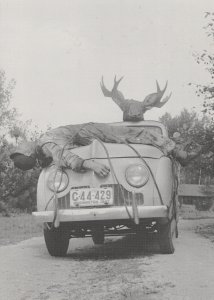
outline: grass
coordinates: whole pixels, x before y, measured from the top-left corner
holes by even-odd
[[[196,232],[203,236],[207,238],[212,242],[214,243],[214,224],[210,224],[210,225],[201,226],[198,228],[197,228]]]
[[[205,219],[214,218],[214,210],[212,209],[205,211],[198,211],[195,207],[194,205],[182,205],[179,212],[179,216],[183,219],[190,220],[201,219]]]
[[[22,213],[24,214],[14,214],[9,217],[0,216],[0,246],[2,245],[13,244],[29,238],[34,237],[41,236],[42,234],[42,225],[36,223],[32,215]]]
[[[182,205],[181,209],[179,214],[180,218],[187,220],[192,220],[214,219],[214,211],[213,206],[210,210],[206,211],[198,211],[195,207],[194,205]],[[212,242],[214,242],[214,224],[212,224],[212,223],[208,225],[202,221],[199,226],[196,227],[195,232],[207,238]]]

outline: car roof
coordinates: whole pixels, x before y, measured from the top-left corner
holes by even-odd
[[[111,123],[108,125],[119,126],[130,126],[139,127],[143,126],[144,127],[148,126],[149,127],[160,127],[164,136],[168,136],[168,131],[164,124],[160,122],[152,120],[143,120],[145,121],[133,122],[117,122]]]

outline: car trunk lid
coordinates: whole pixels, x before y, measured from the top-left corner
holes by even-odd
[[[105,143],[101,142],[97,140],[94,140],[90,145],[86,146],[84,146],[72,149],[72,152],[81,157],[84,159],[104,159],[108,157],[113,158],[138,157],[137,153],[131,148],[131,146],[132,147],[143,157],[153,158],[157,158],[157,159],[163,156],[163,152],[158,148],[152,145],[138,144],[131,144],[130,148],[129,146],[125,144]]]

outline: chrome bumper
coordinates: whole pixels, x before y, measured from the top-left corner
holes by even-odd
[[[124,220],[129,219],[129,217],[125,207],[111,207],[107,208],[92,208],[70,209],[59,209],[59,221],[62,222],[92,221],[113,220]],[[168,215],[168,210],[167,206],[138,206],[138,211],[139,219],[150,218],[166,218]],[[54,215],[54,211],[41,211],[37,212],[33,212],[32,214],[35,218],[37,222],[52,222]],[[128,210],[131,216],[133,217],[133,211],[131,206],[127,206]]]

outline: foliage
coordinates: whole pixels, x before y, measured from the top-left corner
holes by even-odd
[[[31,122],[29,121],[22,123],[18,118],[17,110],[10,108],[10,101],[12,97],[12,92],[15,84],[15,80],[10,80],[8,84],[4,71],[0,71],[0,212],[6,215],[8,214],[8,209],[18,209],[30,211],[36,207],[36,183],[40,170],[38,169],[32,170],[27,172],[23,172],[15,167],[9,156],[12,150],[19,140],[36,139],[40,134],[39,130],[31,132],[30,128]],[[8,140],[9,134],[11,138]]]
[[[38,126],[33,126],[31,120],[28,120],[24,122],[17,120],[15,124],[12,125],[9,131],[10,136],[15,139],[16,143],[17,144],[24,140],[30,141],[34,141],[38,139],[43,133],[41,130],[39,130]]]
[[[205,126],[203,131],[199,132],[202,133],[197,137],[199,142],[204,144],[204,154],[197,163],[200,168],[200,172],[202,172],[209,177],[213,177],[214,169],[214,157],[213,159],[214,148],[214,88],[213,81],[214,77],[214,52],[211,50],[205,49],[200,53],[193,53],[197,63],[204,66],[209,76],[210,80],[205,84],[195,84],[191,83],[188,85],[196,85],[196,95],[203,98],[203,108],[202,112],[206,117],[208,121]],[[213,47],[214,38],[214,12],[205,12],[206,26],[203,26],[207,36]]]
[[[24,172],[14,167],[12,162],[8,155],[11,151],[12,145],[5,141],[3,149],[1,153],[0,160],[0,171],[1,169],[0,178],[0,189],[1,201],[5,203],[10,208],[16,208],[25,210],[30,211],[36,207],[36,185],[40,170],[39,169],[31,170],[27,172]]]
[[[195,53],[193,54],[195,58],[197,63],[203,65],[207,71],[210,77],[210,82],[204,85],[199,84],[196,84],[196,93],[198,96],[202,96],[204,100],[203,107],[203,112],[208,115],[211,116],[212,120],[214,120],[214,87],[213,83],[214,75],[214,52],[209,51],[206,49],[199,53]],[[214,12],[206,12],[205,16],[207,23],[207,24],[204,28],[205,31],[209,40],[212,42],[212,46],[213,46],[214,38]],[[189,83],[189,85],[193,85],[193,83]]]
[[[177,132],[181,133],[179,139],[175,141],[183,146],[187,151],[192,152],[195,150],[195,147],[200,144],[202,147],[202,154],[185,168],[182,172],[182,181],[186,183],[196,183],[194,184],[202,183],[209,183],[214,174],[214,160],[213,156],[214,150],[214,130],[212,122],[209,117],[205,116],[205,115],[200,118],[198,114],[194,111],[189,111],[185,108],[178,116],[173,117],[168,113],[164,114],[160,119],[161,122],[165,124],[168,128],[169,132],[169,136],[173,138],[173,134]],[[186,147],[184,145],[190,142],[190,145]]]
[[[4,129],[11,125],[12,121],[13,123],[17,115],[16,109],[10,108],[10,103],[12,96],[12,92],[15,86],[15,80],[13,80],[13,79],[8,82],[6,79],[6,76],[4,71],[2,70],[0,70],[0,130]]]

